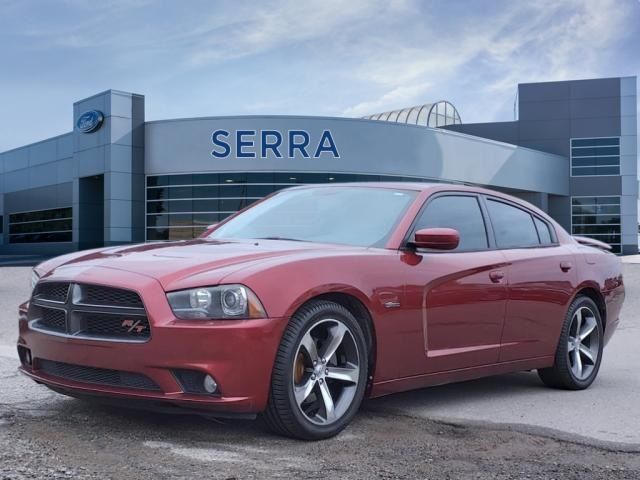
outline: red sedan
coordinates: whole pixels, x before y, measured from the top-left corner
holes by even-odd
[[[588,387],[598,374],[604,347],[616,329],[624,295],[620,261],[599,241],[573,237],[542,211],[521,200],[489,190],[445,184],[367,183],[296,187],[279,192],[222,222],[205,238],[187,241],[115,247],[69,254],[43,263],[34,269],[32,298],[20,308],[18,349],[22,372],[52,389],[71,396],[122,402],[125,406],[190,410],[215,416],[261,414],[275,432],[304,439],[321,439],[337,434],[355,416],[363,398],[509,372],[536,369],[547,386],[576,390]]]

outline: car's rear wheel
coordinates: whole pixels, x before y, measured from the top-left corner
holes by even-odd
[[[353,315],[341,305],[327,301],[313,301],[301,308],[292,318],[284,334],[276,359],[273,371],[268,406],[263,416],[268,426],[276,433],[306,440],[318,440],[336,435],[348,424],[356,413],[363,398],[366,385],[368,365],[367,344],[361,327]]]
[[[581,296],[576,298],[569,308],[563,327],[558,346],[553,367],[538,370],[540,378],[547,386],[575,390],[585,389],[591,385],[597,376],[601,363],[603,348],[603,327],[600,313],[595,303],[589,297]]]

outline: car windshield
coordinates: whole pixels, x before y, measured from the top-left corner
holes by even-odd
[[[375,246],[383,246],[403,214],[416,196],[417,192],[408,190],[373,187],[319,186],[308,188],[285,190],[243,212],[217,228],[208,238],[215,239],[280,239],[370,247]]]

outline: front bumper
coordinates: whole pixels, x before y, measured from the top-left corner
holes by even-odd
[[[266,407],[273,364],[283,331],[287,323],[285,319],[271,318],[248,320],[208,321],[201,322],[176,320],[169,307],[163,290],[155,280],[131,274],[127,280],[117,283],[118,287],[129,288],[134,286],[144,300],[151,328],[151,338],[144,343],[127,343],[62,337],[30,330],[27,316],[28,304],[21,305],[19,311],[19,332],[18,348],[22,350],[20,371],[34,380],[60,392],[73,396],[127,399],[133,404],[167,404],[215,414],[250,414],[263,411]],[[78,366],[144,375],[160,387],[155,390],[106,385],[53,376],[41,368],[43,360]],[[175,374],[174,370],[193,370],[211,375],[218,384],[218,391],[214,395],[186,393]],[[28,349],[31,362],[25,361],[24,349]]]

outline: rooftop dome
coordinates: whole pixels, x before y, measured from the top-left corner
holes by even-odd
[[[439,127],[454,124],[460,124],[461,120],[460,116],[456,108],[450,102],[442,100],[432,104],[427,104],[410,107],[398,110],[384,112],[366,116],[361,118],[367,119],[419,125],[431,127]]]

